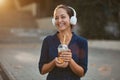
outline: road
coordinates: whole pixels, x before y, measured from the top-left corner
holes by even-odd
[[[10,78],[13,80],[45,80],[46,76],[47,75],[41,75],[39,74],[38,65],[39,58],[40,54],[41,44],[40,42],[35,43],[36,42],[32,43],[8,43],[0,44],[0,61],[6,70],[8,75],[12,77]],[[120,77],[119,76],[120,68],[119,70],[120,62],[119,63],[120,55],[120,51],[114,50],[94,48],[89,48],[89,58],[88,71],[86,75],[81,79],[84,80],[119,80]]]

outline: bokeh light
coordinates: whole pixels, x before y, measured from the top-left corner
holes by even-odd
[[[5,0],[0,0],[0,6],[3,6],[5,2]]]

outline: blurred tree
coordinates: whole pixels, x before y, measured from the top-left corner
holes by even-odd
[[[38,5],[38,9],[37,10],[38,14],[37,16],[38,18],[49,17],[53,15],[53,11],[55,7],[59,4],[65,4],[70,6],[74,8],[75,8],[75,9],[77,13],[78,23],[80,28],[79,33],[81,35],[89,39],[118,39],[119,41],[120,37],[120,0],[33,0],[36,1]],[[113,33],[110,33],[111,32]]]

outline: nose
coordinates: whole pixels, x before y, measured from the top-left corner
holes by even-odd
[[[57,22],[61,22],[63,20],[60,18],[58,18]]]

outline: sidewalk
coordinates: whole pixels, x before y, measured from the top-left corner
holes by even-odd
[[[20,43],[16,44],[17,43],[12,44],[14,43],[11,43],[7,44],[1,44],[0,47],[0,61],[4,67],[5,70],[8,75],[9,77],[10,75],[10,80],[39,80],[44,76],[40,76],[38,68],[38,62],[40,54],[40,48],[41,44],[39,43],[22,43],[24,44]]]
[[[12,80],[45,80],[47,74],[45,75],[41,75],[39,74],[38,65],[39,57],[40,55],[41,43],[20,43],[16,44],[12,43],[13,44],[8,43],[10,44],[0,44],[0,61],[4,67],[9,77],[10,75],[11,79]],[[81,80],[116,80],[118,79],[114,79],[114,77],[113,75],[116,75],[118,78],[118,72],[116,72],[117,71],[119,71],[118,64],[120,56],[119,51],[120,53],[120,43],[119,41],[115,42],[117,41],[92,41],[92,40],[88,42],[89,48],[89,60],[90,58],[89,65],[89,70],[87,75]],[[114,71],[112,73],[112,68],[113,68],[115,67]],[[104,48],[106,50],[107,48],[107,51],[104,52]],[[95,50],[90,48],[96,48]],[[112,52],[112,50],[115,50],[115,52]],[[110,79],[107,77],[111,76]],[[114,56],[113,55],[112,57],[113,53],[115,53]],[[116,74],[112,74],[114,73],[115,70],[115,73]],[[101,76],[101,79],[97,79],[100,78]],[[102,51],[100,50],[103,49]],[[100,54],[102,53],[103,55]],[[112,76],[113,78],[111,78]],[[108,53],[110,54],[107,54]],[[114,59],[116,60],[113,60]],[[104,74],[101,74],[102,73]]]
[[[89,40],[88,42],[88,46],[91,48],[98,48],[105,49],[116,50],[120,50],[120,41],[108,40]]]

